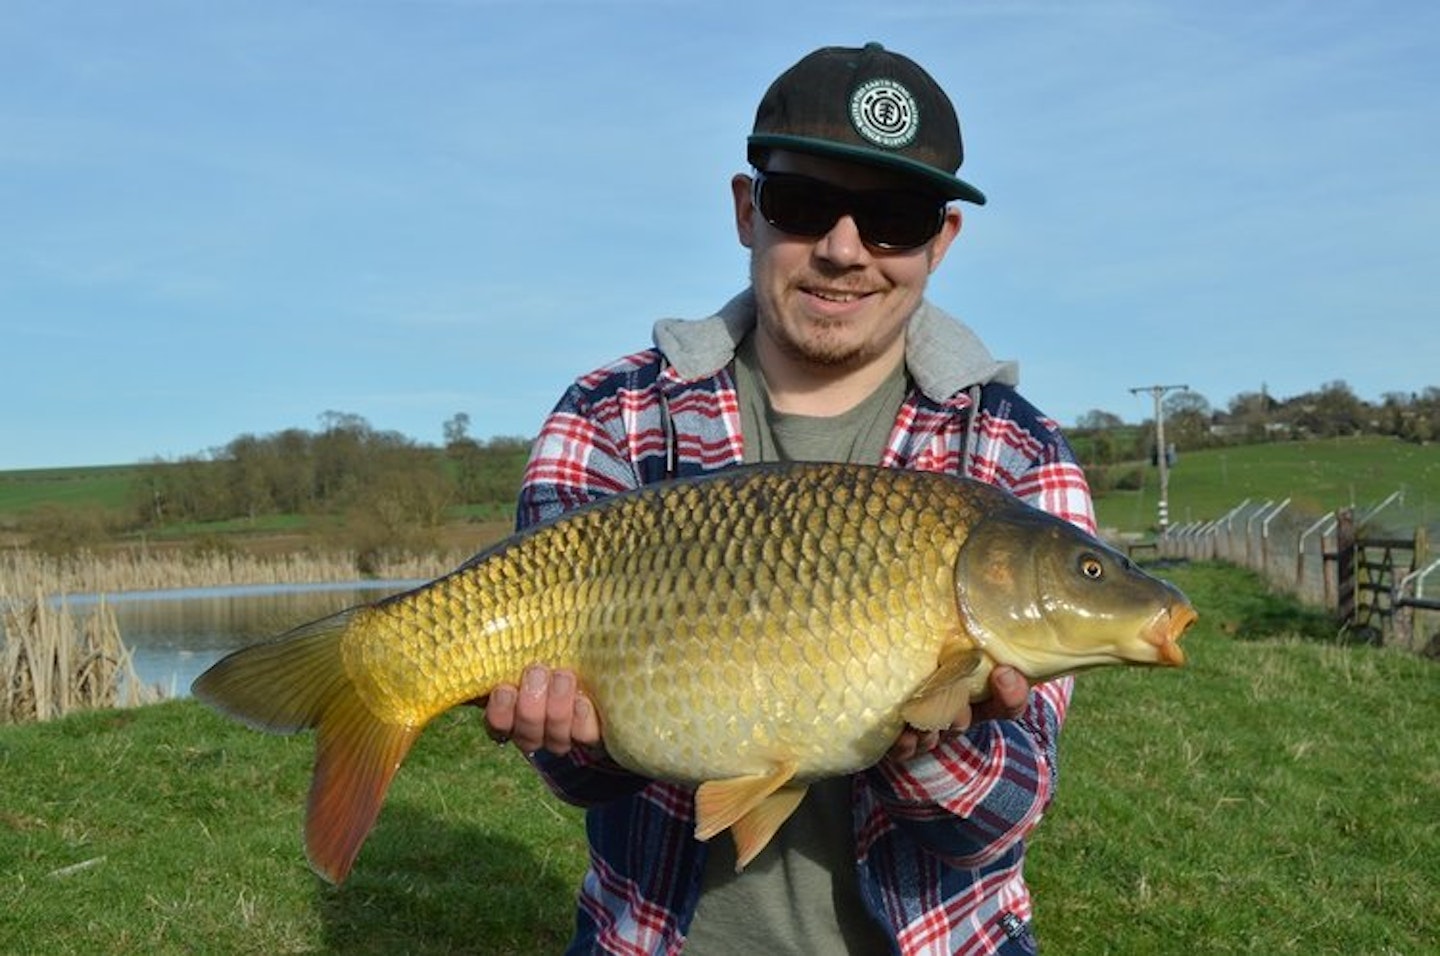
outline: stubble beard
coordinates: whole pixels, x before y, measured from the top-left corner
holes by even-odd
[[[792,335],[789,330],[782,327],[775,328],[771,336],[783,354],[793,362],[820,367],[833,371],[841,371],[861,367],[874,357],[871,353],[876,350],[865,343],[846,343],[834,334],[834,330],[842,329],[845,323],[811,320],[811,326],[814,333],[804,338]]]

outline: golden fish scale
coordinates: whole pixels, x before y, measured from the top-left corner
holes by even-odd
[[[899,706],[934,669],[942,641],[962,639],[952,580],[955,556],[976,511],[975,489],[899,471],[835,468],[796,473],[777,470],[731,482],[721,480],[606,500],[508,544],[438,584],[368,609],[346,640],[347,667],[371,710],[383,719],[417,725],[459,702],[485,694],[496,682],[517,680],[522,667],[533,661],[574,668],[602,714],[607,750],[623,765],[658,777],[689,782],[768,771],[778,762],[796,761],[802,780],[854,769],[878,758],[900,729]]]

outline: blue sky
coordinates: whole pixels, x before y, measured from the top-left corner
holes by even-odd
[[[574,376],[646,344],[654,318],[708,314],[743,285],[747,261],[734,236],[727,179],[744,168],[744,138],[767,83],[814,46],[879,41],[924,63],[957,101],[968,149],[963,175],[987,193],[931,288],[931,298],[975,327],[999,355],[1020,360],[1023,390],[1064,425],[1097,407],[1139,422],[1152,407],[1130,387],[1185,382],[1219,408],[1243,391],[1290,397],[1342,378],[1365,400],[1440,384],[1437,278],[1440,274],[1440,5],[1428,2],[1057,0],[796,3],[497,0],[256,0],[252,2],[4,0],[0,37],[0,469],[118,463],[202,453],[242,434],[318,428],[322,412],[343,411],[432,444],[454,413],[468,413],[473,436],[530,435]]]

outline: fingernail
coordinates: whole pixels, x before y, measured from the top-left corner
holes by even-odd
[[[551,676],[551,692],[563,695],[571,693],[574,689],[575,683],[574,675],[570,672],[561,670],[554,672]]]
[[[1017,689],[1021,686],[1023,680],[1017,672],[1008,668],[1000,670],[996,675],[997,682],[1003,690],[1010,691]]]
[[[592,705],[588,698],[583,696],[577,696],[574,705],[574,716],[577,721],[589,721],[592,715],[593,711]]]
[[[502,708],[508,708],[513,707],[515,700],[515,690],[509,686],[503,686],[495,689],[490,696],[490,702],[495,705]]]
[[[522,689],[526,692],[534,694],[543,693],[548,682],[548,677],[544,668],[532,667],[525,670],[522,677]]]

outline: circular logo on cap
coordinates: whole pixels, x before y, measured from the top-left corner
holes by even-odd
[[[913,142],[918,131],[919,115],[916,100],[907,88],[894,80],[881,78],[868,81],[857,88],[851,96],[850,111],[852,125],[862,137],[877,145],[888,148],[902,148]]]

